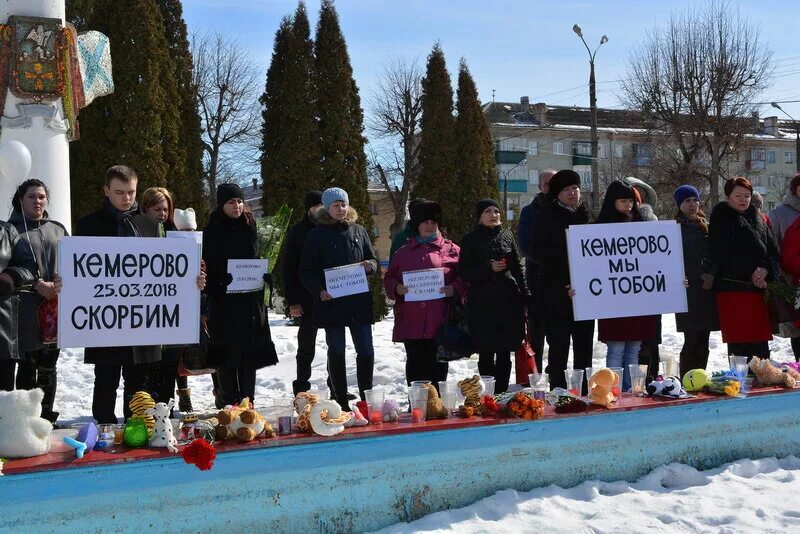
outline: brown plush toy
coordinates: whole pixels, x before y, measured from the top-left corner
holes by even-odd
[[[614,396],[611,389],[619,383],[619,377],[615,372],[608,368],[602,368],[592,375],[588,383],[589,394],[588,396],[591,403],[611,408],[613,407]]]
[[[239,405],[226,408],[222,410],[218,413],[217,418],[219,424],[216,428],[216,439],[222,441],[236,436],[236,428],[238,419],[243,412],[251,408],[249,398],[245,398]]]
[[[755,356],[753,356],[750,362],[749,367],[756,376],[760,385],[778,385],[789,388],[793,388],[796,383],[795,378],[789,374],[788,370],[779,368],[771,364],[769,360],[765,359],[763,360]]]
[[[426,388],[428,391],[427,400],[426,419],[434,419],[447,418],[449,412],[440,398],[436,389],[432,384],[427,384]]]

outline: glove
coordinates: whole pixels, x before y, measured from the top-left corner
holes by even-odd
[[[12,276],[6,273],[2,273],[0,276],[0,296],[8,296],[12,294],[14,290],[15,286],[14,280]]]
[[[233,276],[229,273],[228,272],[223,280],[223,285],[226,287],[230,285],[233,281]]]

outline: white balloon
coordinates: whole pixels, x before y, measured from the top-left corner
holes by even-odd
[[[17,185],[27,178],[30,172],[32,164],[32,158],[29,149],[22,143],[16,140],[7,141],[0,144],[0,174],[13,185]]]

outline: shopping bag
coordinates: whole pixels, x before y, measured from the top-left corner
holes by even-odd
[[[517,350],[515,355],[516,384],[529,384],[529,374],[539,372],[535,360],[535,353],[531,345],[527,316],[524,319],[524,337],[521,345]]]

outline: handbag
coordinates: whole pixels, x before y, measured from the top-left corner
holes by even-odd
[[[56,343],[58,336],[58,301],[57,297],[51,300],[43,299],[37,309],[37,318],[41,341],[46,344]]]
[[[216,372],[215,368],[209,364],[208,351],[210,340],[210,336],[206,328],[201,327],[200,332],[200,341],[198,344],[189,346],[182,349],[179,354],[178,371],[179,376],[193,376],[205,374],[210,374]]]
[[[522,343],[515,353],[516,384],[529,384],[529,373],[539,373],[535,359],[535,353],[532,347],[531,343],[527,317],[524,317],[524,335]]]
[[[442,324],[436,337],[436,342],[438,346],[436,360],[441,363],[444,363],[470,357],[472,353],[466,308],[457,298],[453,297],[451,300],[446,321]]]

